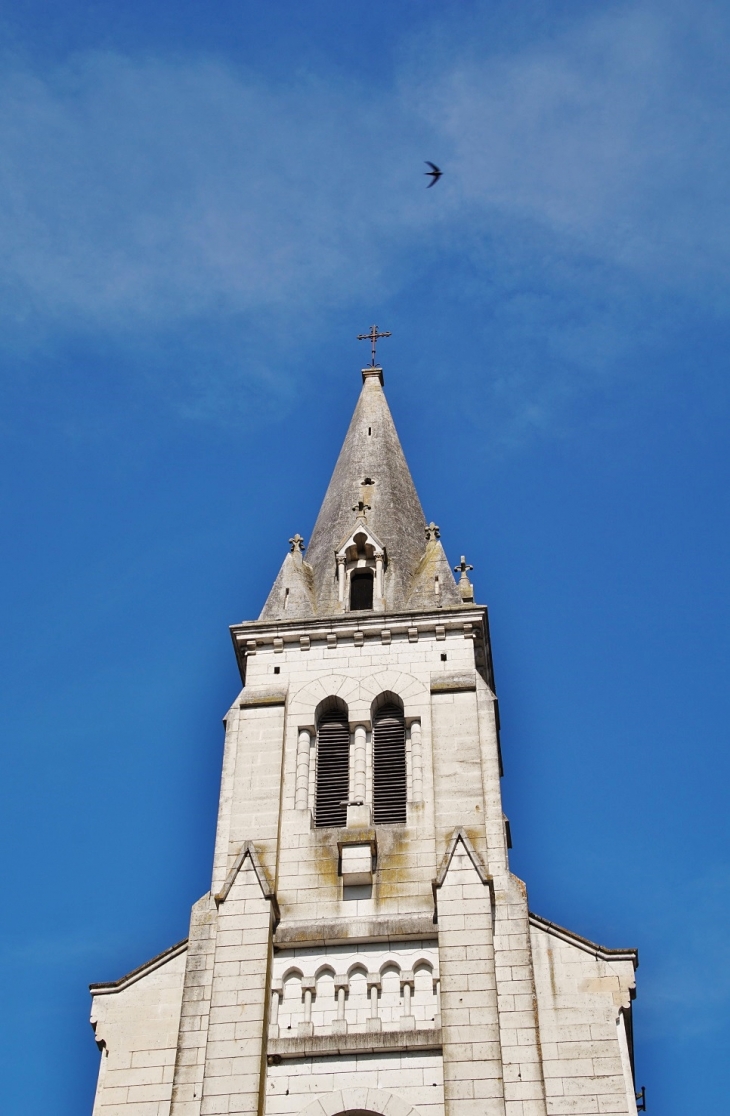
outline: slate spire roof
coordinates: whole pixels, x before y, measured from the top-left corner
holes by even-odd
[[[376,366],[363,369],[363,387],[322,504],[304,558],[298,551],[287,556],[262,612],[261,619],[282,619],[341,614],[346,608],[339,600],[336,553],[360,526],[384,548],[382,607],[388,612],[417,608],[460,605],[461,599],[436,530],[428,527],[397,433],[382,385],[382,370]]]

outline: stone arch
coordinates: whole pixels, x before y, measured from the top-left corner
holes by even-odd
[[[401,705],[407,718],[420,715],[428,708],[430,693],[425,682],[408,673],[392,668],[387,668],[377,673],[361,680],[359,690],[360,704],[366,706],[369,712],[375,707],[375,703],[383,693],[390,695],[390,700],[396,699],[396,703]]]
[[[293,978],[298,978],[300,982],[304,979],[302,969],[297,966],[293,965],[288,967],[281,977],[283,983]]]
[[[353,1088],[320,1095],[312,1102],[300,1111],[299,1116],[354,1116],[421,1116],[419,1111],[396,1095],[383,1090],[375,1089]]]
[[[349,718],[349,711],[347,703],[338,695],[331,694],[321,700],[314,710],[314,723],[316,727],[323,712],[336,711],[343,713],[345,718]]]
[[[348,979],[351,979],[353,974],[362,972],[366,977],[368,970],[367,965],[362,961],[358,960],[348,965],[347,972]]]
[[[424,956],[420,956],[412,962],[412,970],[414,973],[422,969],[427,969],[432,974],[439,975],[432,960]]]
[[[404,712],[404,703],[400,695],[390,690],[383,690],[374,699],[371,704],[371,719],[374,720],[378,710],[389,705],[394,705]]]
[[[387,958],[381,965],[379,971],[381,976],[388,970],[392,970],[397,972],[400,977],[402,971],[402,967],[396,959],[392,958]]]
[[[305,683],[295,692],[290,697],[288,710],[290,717],[302,724],[308,724],[313,723],[314,712],[318,705],[326,699],[333,696],[338,697],[348,706],[358,697],[359,684],[356,679],[342,675],[332,674],[319,677]]]

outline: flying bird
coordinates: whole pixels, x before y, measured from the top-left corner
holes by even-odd
[[[438,180],[442,175],[443,172],[434,164],[426,159],[426,164],[433,168],[424,174],[432,178],[432,181],[428,184],[427,188],[431,188]]]

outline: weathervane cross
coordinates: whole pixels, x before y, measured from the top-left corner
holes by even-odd
[[[369,333],[360,335],[356,338],[359,340],[370,340],[372,355],[371,366],[376,368],[376,345],[378,339],[392,336],[391,332],[378,332],[378,325],[373,325]]]

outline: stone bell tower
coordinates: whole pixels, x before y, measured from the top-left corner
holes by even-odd
[[[192,909],[189,938],[114,983],[92,985],[92,1021],[102,1058],[93,1116],[339,1116],[541,1116],[636,1113],[632,1065],[631,1012],[637,952],[598,946],[529,912],[525,884],[509,872],[508,829],[501,805],[499,721],[486,607],[476,604],[464,557],[455,580],[435,524],[426,521],[385,399],[381,367],[363,369],[363,388],[308,546],[295,535],[259,619],[231,627],[243,687],[228,714],[211,890]]]

